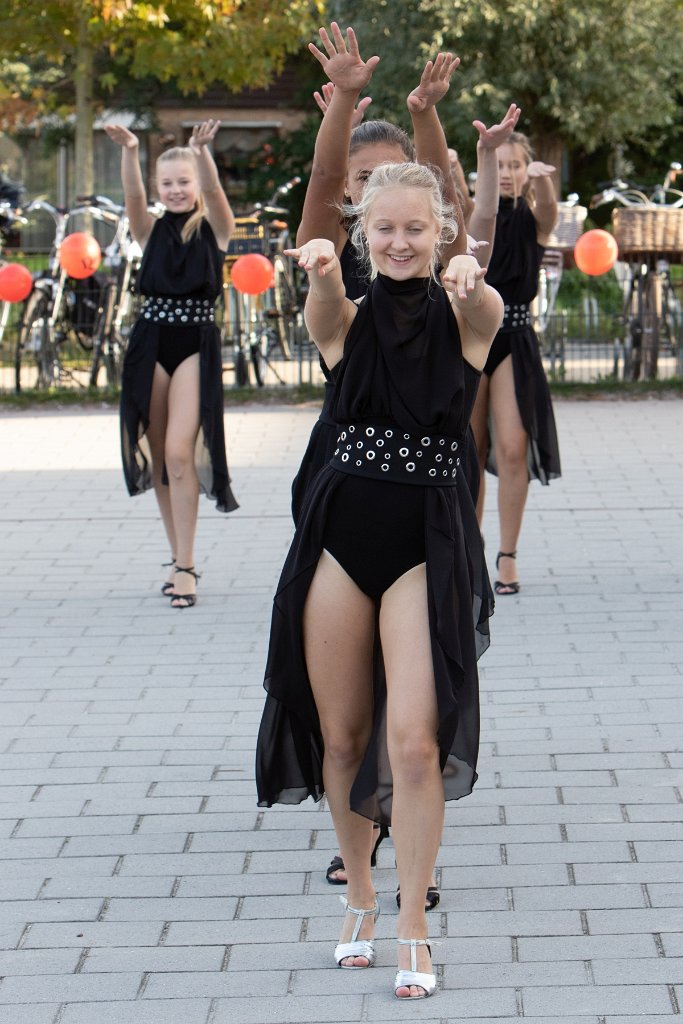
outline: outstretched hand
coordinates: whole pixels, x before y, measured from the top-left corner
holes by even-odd
[[[297,248],[283,250],[284,254],[296,260],[301,268],[312,274],[316,270],[319,277],[324,277],[334,266],[337,259],[334,245],[329,239],[313,239]]]
[[[335,87],[332,82],[327,82],[322,85],[320,92],[316,91],[313,94],[316,103],[321,111],[325,115],[329,106]],[[358,102],[355,108],[352,119],[352,129],[355,128],[362,122],[365,112],[371,101],[371,97],[365,97]]]
[[[498,124],[492,125],[489,129],[482,121],[474,120],[473,125],[479,133],[478,147],[485,149],[495,149],[508,142],[510,136],[515,129],[521,113],[521,108],[515,104],[511,104],[503,120]]]
[[[406,102],[411,114],[420,113],[437,104],[447,94],[450,84],[450,79],[460,63],[460,58],[454,56],[450,53],[439,53],[435,61],[427,61],[418,86],[408,95]]]
[[[444,288],[460,301],[465,301],[476,296],[478,289],[479,283],[483,281],[487,268],[480,267],[475,258],[469,255],[456,255],[449,262],[448,266],[442,275],[442,281]]]
[[[320,29],[320,38],[325,49],[325,54],[315,44],[310,43],[308,48],[319,62],[331,82],[342,91],[360,93],[370,80],[374,70],[380,60],[379,56],[374,56],[365,61],[361,58],[355,34],[351,27],[347,28],[346,40],[337,22],[331,22],[331,36],[324,27]]]
[[[532,161],[527,167],[527,176],[530,178],[538,178],[550,176],[555,172],[556,168],[552,165],[547,164],[541,161]]]
[[[467,246],[466,255],[471,256],[475,256],[478,252],[484,248],[489,247],[490,243],[488,240],[477,240],[467,233]]]
[[[139,141],[136,135],[126,128],[120,125],[114,124],[105,126],[105,132],[112,141],[126,149],[133,149],[139,147]]]
[[[190,148],[196,153],[200,151],[202,147],[207,145],[213,140],[219,129],[221,122],[218,120],[209,119],[194,126],[189,142]]]

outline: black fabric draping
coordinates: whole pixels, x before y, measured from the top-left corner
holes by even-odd
[[[444,433],[462,441],[473,399],[466,393],[464,367],[456,319],[444,290],[430,281],[398,283],[377,277],[361,305],[345,344],[333,406],[334,420],[384,422],[415,434]],[[475,783],[479,732],[477,659],[489,643],[488,619],[494,610],[482,544],[470,491],[463,477],[455,487],[423,486],[429,622],[439,721],[438,740],[446,800],[467,796]],[[323,795],[322,763],[324,751],[318,716],[308,676],[303,645],[303,613],[307,594],[322,551],[326,519],[336,489],[344,484],[345,475],[326,464],[310,484],[274,599],[270,640],[264,684],[267,694],[257,743],[256,772],[259,806],[299,802],[309,796],[317,800]],[[372,736],[351,793],[351,808],[382,823],[390,824],[393,787],[386,738],[386,689],[380,643],[377,639],[373,689],[374,707]],[[387,515],[391,515],[392,485],[387,483]]]
[[[187,242],[182,242],[181,229],[189,214],[174,214],[167,211],[154,225],[144,253],[137,284],[138,291],[145,296],[208,299],[214,302],[222,289],[222,269],[224,256],[219,250],[212,230],[207,221],[203,221],[200,232]],[[123,366],[120,412],[121,442],[124,475],[129,494],[140,494],[152,486],[151,459],[149,446],[144,436],[149,424],[150,397],[160,341],[161,325],[140,317],[133,328]],[[225,447],[223,409],[222,367],[219,332],[214,324],[199,324],[194,327],[198,334],[200,365],[200,428],[195,454],[195,462],[201,489],[206,495],[215,499],[217,508],[223,512],[233,511],[238,505],[231,491]],[[163,325],[163,331],[173,330],[169,325]],[[187,325],[178,328],[186,332]]]
[[[559,445],[549,388],[542,362],[538,339],[532,326],[516,329],[504,328],[494,340],[484,372],[490,377],[506,354],[511,354],[516,399],[523,425],[529,439],[527,458],[529,478],[541,480],[542,485],[561,475]],[[525,199],[504,198],[500,200],[493,251],[486,277],[487,282],[499,291],[506,305],[531,303],[537,292],[539,270],[544,250],[538,243],[536,222]],[[497,474],[493,435],[493,421],[489,422],[490,444],[486,467],[490,472]]]
[[[411,434],[428,433],[446,434],[462,439],[467,427],[464,405],[464,371],[459,335],[450,303],[442,287],[428,277],[397,282],[378,273],[360,307],[347,337],[331,410],[336,423],[393,422]],[[374,344],[361,343],[371,335]]]
[[[295,524],[298,520],[305,496],[316,474],[329,460],[334,450],[338,434],[337,425],[331,414],[331,409],[338,366],[329,370],[320,356],[320,365],[326,380],[323,404],[320,415],[313,428],[299,468],[292,484],[292,513]],[[358,259],[358,255],[348,238],[339,257],[343,281],[347,297],[353,300],[360,299],[367,291],[370,281],[368,274]]]

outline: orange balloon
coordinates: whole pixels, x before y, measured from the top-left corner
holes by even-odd
[[[618,257],[618,247],[614,236],[606,231],[599,229],[592,229],[581,235],[574,246],[574,256],[577,267],[583,272],[592,276],[597,276],[605,273],[612,268]]]
[[[251,253],[239,257],[232,266],[230,274],[231,282],[238,291],[251,295],[258,295],[268,290],[274,284],[274,266],[263,254]]]
[[[69,276],[78,279],[84,279],[95,273],[101,261],[101,250],[96,238],[87,232],[75,232],[65,237],[60,247],[59,258],[60,265]]]
[[[27,298],[33,288],[33,278],[31,272],[23,265],[16,263],[8,263],[0,269],[0,301],[13,302],[21,302]]]

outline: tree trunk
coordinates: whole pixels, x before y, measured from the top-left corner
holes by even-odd
[[[560,136],[548,133],[534,138],[532,142],[536,159],[554,166],[556,169],[552,176],[557,196],[561,197],[561,187],[563,164],[564,143]]]
[[[93,133],[94,119],[93,85],[94,67],[94,52],[88,36],[88,20],[87,9],[84,5],[79,14],[75,72],[74,76],[76,100],[75,173],[76,196],[92,195],[94,191]]]

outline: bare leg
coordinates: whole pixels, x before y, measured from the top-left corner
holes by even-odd
[[[475,439],[480,471],[480,484],[476,509],[478,521],[481,529],[483,519],[485,496],[485,469],[488,446],[489,381],[486,375],[482,374],[471,418],[471,424]]]
[[[388,746],[393,778],[392,828],[401,890],[401,904],[398,923],[398,938],[423,940],[428,934],[424,895],[430,879],[438,851],[444,820],[444,796],[437,741],[438,720],[427,606],[426,568],[423,563],[403,575],[383,596],[380,615],[380,629],[387,681],[387,716]],[[417,949],[417,971],[432,973],[428,949],[422,946]],[[409,947],[399,946],[399,969],[410,969]],[[416,986],[397,990],[400,998],[422,994]]]
[[[158,362],[155,367],[150,403],[150,422],[146,434],[152,457],[152,479],[156,498],[171,551],[171,558],[176,558],[176,536],[173,521],[169,486],[162,482],[165,440],[167,424],[167,409],[169,385],[171,378]],[[174,582],[173,570],[170,571],[169,582]]]
[[[351,811],[349,805],[350,789],[359,767],[370,736],[372,721],[372,667],[374,632],[374,602],[363,593],[330,555],[323,551],[308,594],[304,611],[304,644],[307,668],[320,720],[324,746],[323,776],[325,789],[348,879],[347,897],[350,905],[360,909],[370,909],[376,900],[371,876],[370,859],[373,837],[372,822]],[[349,941],[356,919],[347,914],[339,942]],[[373,938],[375,921],[366,917],[359,935],[360,939]],[[347,966],[368,966],[367,958],[351,957],[342,962]]]
[[[186,359],[178,366],[170,380],[168,392],[168,417],[165,442],[165,459],[169,478],[170,502],[176,541],[175,555],[178,566],[189,568],[194,566],[194,544],[198,512],[199,485],[194,462],[195,446],[200,424],[200,401],[199,358],[198,354]],[[173,592],[177,598],[196,592],[196,580],[189,574],[176,573]],[[183,606],[176,599],[171,603]]]
[[[512,364],[512,357],[508,356],[496,369],[490,381],[490,394],[491,408],[495,423],[495,441],[499,483],[498,490],[498,505],[500,529],[500,552],[516,552],[528,491],[528,472],[527,459],[528,437],[522,423],[515,394]],[[514,560],[501,557],[498,575],[501,584],[517,580],[517,572]]]

